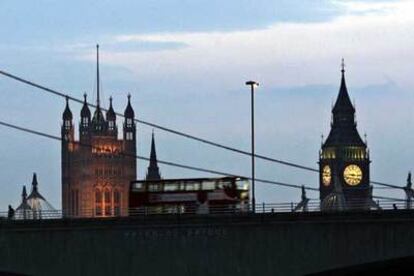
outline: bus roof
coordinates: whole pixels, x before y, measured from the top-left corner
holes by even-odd
[[[213,181],[224,180],[222,181],[231,180],[242,180],[240,181],[249,180],[245,177],[233,176],[225,176],[225,177],[205,178],[180,178],[170,179],[150,180],[139,180],[131,181],[131,184],[136,183],[157,183],[161,182],[165,183],[172,182],[198,182],[209,181]]]

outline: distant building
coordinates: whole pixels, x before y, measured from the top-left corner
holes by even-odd
[[[20,204],[16,209],[14,216],[14,219],[32,219],[53,218],[58,216],[57,212],[53,206],[43,197],[39,191],[37,177],[36,173],[34,173],[33,176],[31,193],[27,197],[26,186],[23,186],[22,196],[22,200]]]
[[[157,158],[156,154],[156,150],[155,143],[154,133],[152,133],[151,147],[150,156],[150,160],[147,172],[146,179],[147,180],[161,180],[161,176],[159,171]]]
[[[123,125],[123,138],[118,140],[118,127],[116,121],[116,115],[112,106],[112,98],[110,98],[110,105],[105,117],[101,109],[100,100],[99,67],[99,54],[97,45],[97,97],[96,108],[92,117],[84,95],[84,103],[80,114],[79,135],[79,140],[75,140],[73,118],[68,102],[63,113],[62,138],[62,208],[64,216],[87,217],[99,217],[127,215],[129,182],[137,178],[136,147],[136,126],[134,120],[134,111],[131,105],[129,95],[127,105],[124,114],[125,119]]]
[[[345,81],[345,72],[343,63],[342,70],[342,78],[338,98],[332,110],[332,115],[331,130],[327,138],[322,145],[319,162],[320,168],[320,191],[321,209],[326,210],[349,209],[367,209],[371,202],[370,193],[370,161],[367,143],[362,140],[358,132],[355,117],[355,108],[351,102],[347,89]]]
[[[27,187],[23,186],[22,195],[22,200],[20,204],[16,209],[15,213],[14,214],[14,219],[24,220],[27,219],[33,219],[33,212],[31,207],[27,202],[27,195],[26,188]]]

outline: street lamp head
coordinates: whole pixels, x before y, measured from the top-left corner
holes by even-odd
[[[244,84],[251,86],[257,86],[255,87],[259,86],[259,83],[251,80],[252,81],[248,81]]]

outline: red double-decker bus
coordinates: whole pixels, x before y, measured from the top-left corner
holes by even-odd
[[[172,214],[176,213],[187,214],[201,214],[233,212],[247,212],[249,208],[249,183],[247,179],[239,177],[223,177],[219,178],[202,178],[180,179],[165,179],[153,181],[144,180],[131,182],[129,198],[129,215],[152,214]]]

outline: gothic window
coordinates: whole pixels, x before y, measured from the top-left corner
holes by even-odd
[[[64,124],[65,129],[70,129],[71,127],[71,121],[70,120],[66,120],[65,119]]]
[[[78,216],[79,214],[79,191],[76,189],[70,191],[70,215],[73,216]]]
[[[87,127],[88,125],[88,118],[86,117],[82,117],[82,125],[83,127]]]
[[[133,123],[133,120],[131,118],[127,118],[126,121],[127,128],[128,127],[132,127]]]
[[[75,190],[75,215],[78,216],[79,214],[79,191],[77,190]]]
[[[71,215],[72,217],[75,213],[75,195],[74,190],[71,190],[70,193],[70,209]]]
[[[128,141],[133,140],[133,133],[131,132],[127,132],[126,135],[126,140],[130,140]]]
[[[120,216],[120,211],[121,211],[120,207],[121,197],[120,192],[117,190],[115,190],[114,193],[114,215],[116,216]]]
[[[105,206],[105,216],[111,216],[112,214],[111,209],[112,202],[111,191],[108,189],[106,189],[104,194]]]
[[[102,210],[103,212],[102,203],[103,203],[102,192],[98,189],[96,189],[95,192],[95,215],[98,216],[102,216],[103,214]]]
[[[115,122],[113,121],[109,121],[109,130],[114,130],[115,124]]]

